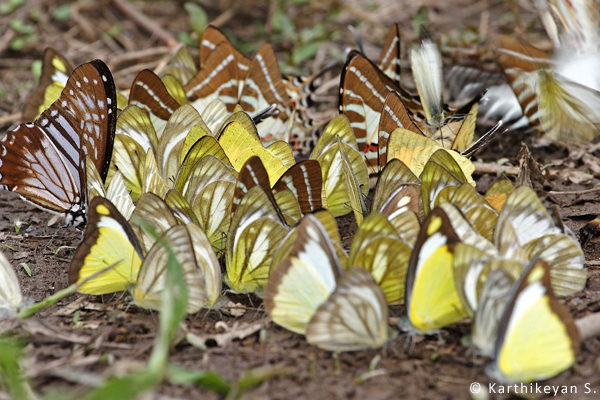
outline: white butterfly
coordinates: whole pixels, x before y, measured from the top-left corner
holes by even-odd
[[[421,101],[429,125],[438,129],[443,125],[444,117],[442,95],[442,64],[440,52],[435,44],[429,38],[422,41],[419,49],[410,52],[410,61],[414,79]]]
[[[23,304],[23,300],[19,281],[13,269],[3,253],[0,252],[0,320],[8,319],[16,315]]]

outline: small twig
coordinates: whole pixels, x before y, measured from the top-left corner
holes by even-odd
[[[548,191],[547,194],[550,195],[580,195],[584,194],[600,192],[600,188],[596,187],[598,188],[586,189],[588,190],[572,191]]]
[[[12,114],[4,116],[0,116],[0,124],[6,124],[14,122],[19,121],[21,117],[21,113],[16,113]]]
[[[148,57],[161,56],[169,52],[171,48],[164,46],[160,47],[155,47],[133,52],[129,52],[115,56],[107,60],[108,64],[112,70],[117,70],[121,64],[133,61],[137,61]]]
[[[595,260],[597,261],[584,261],[584,266],[588,267],[591,266],[600,266],[600,260]]]
[[[473,162],[475,168],[475,172],[484,174],[482,173],[497,174],[503,172],[509,175],[518,175],[520,171],[519,167],[499,165],[499,164],[488,163],[478,162]]]
[[[235,8],[229,8],[224,12],[211,21],[210,24],[216,27],[219,27],[227,23],[235,14]]]
[[[178,45],[180,43],[172,33],[164,29],[158,24],[150,19],[134,7],[126,0],[112,0],[113,4],[122,12],[142,28],[152,35],[156,37],[169,47],[172,48]]]
[[[11,29],[7,29],[3,36],[1,37],[0,38],[0,55],[2,55],[9,47],[12,40],[17,36],[15,32]]]
[[[145,69],[154,69],[156,65],[157,65],[159,61],[155,61],[134,65],[116,72],[112,75],[116,78],[120,77],[125,76],[131,73],[136,73],[136,74]]]
[[[85,37],[87,42],[94,42],[98,39],[98,35],[94,28],[94,24],[91,23],[90,20],[80,13],[79,5],[74,3],[71,7],[71,15],[76,24],[77,24],[83,33]]]

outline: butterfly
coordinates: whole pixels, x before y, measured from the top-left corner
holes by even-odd
[[[345,272],[332,294],[315,312],[306,329],[306,338],[308,343],[323,349],[336,352],[375,349],[382,347],[393,335],[387,325],[388,308],[384,294],[369,272],[361,268],[352,268]]]
[[[511,37],[501,35],[497,38],[500,55],[499,60],[502,66],[531,126],[541,132],[545,132],[547,137],[552,140],[566,143],[582,141],[588,141],[595,137],[600,126],[600,94],[597,87],[589,87],[575,81],[582,73],[569,74],[568,78],[561,74],[561,63],[554,68],[549,65],[552,60],[548,54],[531,46],[526,45]],[[577,59],[577,55],[570,55],[570,59]]]
[[[513,240],[524,250],[530,260],[536,257],[543,259],[550,264],[551,268],[553,290],[559,296],[572,294],[583,289],[588,275],[583,264],[584,259],[582,250],[572,232],[562,226],[562,221],[559,225],[545,208],[533,190],[527,187],[523,186],[515,189],[508,197],[499,213],[492,241],[499,247],[501,242],[506,242],[507,230],[512,233],[508,237],[514,236]]]
[[[179,82],[184,85],[197,73],[197,68],[193,59],[186,46],[182,45],[177,51],[169,63],[162,72],[162,76],[171,75]]]
[[[227,238],[225,255],[226,261],[227,275],[224,280],[234,292],[243,293],[256,293],[261,295],[267,282],[271,262],[274,254],[289,229],[277,205],[261,186],[254,186],[243,196],[232,217]]]
[[[510,180],[506,179],[502,179],[495,182],[486,192],[484,196],[488,202],[496,211],[500,211],[504,204],[507,198],[514,190],[514,186]]]
[[[167,258],[168,252],[161,242],[154,242],[145,254],[131,225],[127,222],[110,201],[101,197],[95,197],[90,203],[89,214],[89,222],[84,233],[84,238],[76,250],[70,266],[69,279],[71,283],[79,283],[110,266],[114,266],[99,276],[90,279],[78,288],[79,292],[91,294],[102,294],[125,290],[130,290],[134,303],[144,308],[160,309],[161,293],[164,289]],[[205,277],[209,276],[214,290],[221,290],[213,276],[220,274],[220,266],[205,234],[194,223],[186,225],[175,225],[161,232],[162,242],[171,247],[181,265],[188,290],[188,313],[196,312],[207,303],[207,286]],[[211,293],[212,298],[219,297]]]
[[[391,114],[391,120],[399,128],[413,130],[421,136],[425,136],[417,125],[422,119],[423,106],[418,96],[413,96],[391,79],[374,64],[364,56],[355,51],[349,53],[341,74],[339,98],[339,112],[347,116],[355,133],[359,151],[364,153],[370,168],[370,173],[378,173],[377,167],[383,167],[385,139],[390,135],[393,128],[389,122],[384,125],[381,133],[381,116],[385,113]],[[478,96],[459,109],[450,109],[444,106],[444,114],[448,116],[455,115],[468,115],[473,105],[481,98]],[[398,99],[389,99],[386,110],[384,106],[391,92],[397,92]],[[379,142],[380,138],[384,139],[380,147]],[[450,146],[453,142],[448,142],[444,146]]]
[[[459,209],[449,203],[442,203],[431,211],[424,221],[409,263],[405,287],[405,302],[407,309],[408,318],[413,329],[424,334],[432,333],[445,326],[459,321],[468,316],[468,311],[465,307],[456,283],[454,260],[458,243],[464,243],[474,247],[479,251],[495,256],[498,252],[493,245],[480,235],[469,223]]]
[[[393,226],[383,214],[375,212],[370,214],[363,221],[354,237],[348,260],[349,265],[363,268],[370,272],[384,293],[388,304],[400,304],[403,300],[404,284],[409,261],[412,251],[412,245],[403,241]]]
[[[441,150],[451,156],[460,167],[455,172],[455,176],[460,169],[461,173],[469,183],[474,186],[474,181],[471,176],[475,168],[471,161],[457,152],[456,151],[448,150],[441,146],[435,141],[425,136],[406,129],[398,128],[392,132],[388,143],[387,154],[388,163],[395,158],[400,160],[417,176],[421,175],[427,163],[434,153]]]
[[[6,319],[14,317],[26,304],[23,298],[19,281],[12,267],[6,258],[5,254],[0,251],[0,321]]]
[[[259,157],[253,155],[243,166],[238,177],[232,205],[232,213],[234,213],[244,194],[248,192],[251,187],[258,186],[262,187],[267,195],[276,203],[288,225],[293,227],[299,221],[302,215],[321,208],[321,189],[322,185],[320,165],[315,160],[309,160],[299,163],[288,169],[276,183],[271,187],[266,170]]]
[[[531,381],[548,379],[567,369],[576,362],[576,356],[580,346],[578,331],[569,312],[556,300],[550,282],[550,269],[547,263],[542,260],[533,260],[512,287],[499,325],[494,353],[494,362],[485,369],[488,375],[503,383],[531,382]]]
[[[491,270],[487,275],[479,293],[478,306],[473,318],[471,340],[481,355],[492,358],[494,357],[494,349],[499,323],[506,307],[510,291],[515,279],[501,264],[498,267]]]
[[[275,256],[279,261],[273,265],[265,291],[264,302],[266,310],[275,323],[297,333],[305,334],[308,342],[326,350],[337,351],[350,351],[381,347],[388,340],[387,307],[385,296],[369,272],[361,268],[353,268],[343,273],[341,264],[326,228],[315,215],[309,214],[302,219],[296,230],[289,234],[296,238],[291,243],[286,238],[283,243],[289,243],[284,256]]]
[[[124,180],[123,176],[120,171],[117,171],[112,178],[107,188],[105,186],[97,170],[90,157],[86,155],[86,167],[87,195],[88,201],[97,196],[105,197],[112,202],[122,215],[126,218],[130,217],[135,207]]]
[[[309,112],[314,103],[312,95],[318,85],[319,78],[338,62],[333,63],[309,77],[289,76],[280,73],[273,50],[270,45],[263,45],[251,59],[243,55],[218,28],[208,25],[202,36],[200,46],[200,60],[201,70],[206,68],[209,75],[220,82],[227,81],[226,88],[237,89],[239,95],[235,97],[230,93],[220,98],[227,98],[227,103],[234,105],[237,100],[244,110],[253,114],[274,104],[279,113],[257,124],[261,139],[268,144],[274,140],[286,140],[295,152],[306,153],[314,146],[315,131],[326,123],[326,119],[313,119]],[[208,66],[213,57],[213,52],[221,52],[217,59],[223,62],[216,72],[214,66]],[[211,78],[210,82],[196,87],[206,93],[210,92],[209,86],[214,85]],[[222,50],[226,47],[227,51]]]
[[[234,169],[224,151],[213,136],[204,136],[195,143],[186,156],[182,163],[173,187],[180,193],[190,206],[200,226],[206,233],[217,252],[224,249],[226,236],[230,226],[231,218],[231,211],[237,175],[237,171]]]
[[[421,228],[421,215],[423,215],[421,198],[420,193],[420,186],[421,182],[403,162],[397,159],[394,159],[385,165],[378,179],[373,197],[372,208],[372,213],[380,213],[387,218],[403,241],[413,247]]]
[[[271,185],[274,185],[287,169],[291,168],[295,163],[291,149],[288,144],[282,141],[273,142],[270,146],[265,147],[259,136],[255,126],[252,124],[249,130],[242,122],[234,121],[230,121],[225,127],[219,136],[219,142],[235,169],[239,171],[249,158],[256,156],[260,158],[268,174]]]
[[[427,121],[430,126],[440,129],[444,121],[444,117],[442,93],[442,68],[441,55],[435,43],[430,39],[423,39],[417,51],[413,50],[409,53],[411,66],[415,82]]]
[[[108,67],[99,59],[75,68],[59,98],[32,123],[21,124],[14,130],[7,133],[0,141],[0,183],[1,187],[18,193],[26,200],[45,210],[65,215],[67,225],[79,226],[85,223],[86,192],[85,155],[90,156],[103,181],[108,175],[114,140],[117,104],[114,83]]]
[[[328,124],[310,156],[310,160],[317,160],[321,166],[323,185],[323,204],[336,216],[344,215],[356,209],[357,212],[363,212],[360,202],[367,193],[369,188],[368,171],[360,153],[357,149],[357,145],[348,120],[344,115],[339,115]],[[351,204],[349,190],[352,190],[355,204]],[[346,160],[342,163],[342,146]],[[355,188],[348,188],[347,179],[349,184]],[[345,177],[351,171],[351,176]],[[347,167],[342,167],[343,163]],[[352,175],[356,181],[352,180]]]
[[[317,218],[325,230],[329,240],[330,240],[337,255],[342,270],[348,269],[348,256],[342,244],[340,235],[338,229],[336,220],[332,213],[328,210],[322,209],[311,214]],[[288,256],[297,239],[298,235],[299,224],[297,224],[293,227],[292,227],[275,252],[271,266],[271,271],[286,257]]]
[[[147,69],[140,72],[134,80],[131,86],[129,97],[129,105],[135,105],[147,112],[150,118],[159,139],[162,135],[163,130],[166,123],[173,114],[180,106],[180,105],[170,93],[167,87],[159,77],[153,72]]]

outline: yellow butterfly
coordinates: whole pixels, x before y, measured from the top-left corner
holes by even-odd
[[[360,202],[360,198],[367,195],[369,188],[369,180],[367,168],[360,152],[358,152],[355,138],[347,118],[343,115],[339,115],[330,122],[325,129],[310,157],[311,160],[317,160],[321,166],[323,183],[323,203],[336,217],[352,212],[355,207],[350,204],[349,189],[346,183],[346,174],[352,170],[352,174],[356,180],[356,184],[362,195],[353,190],[353,202]],[[345,152],[346,160],[346,173],[344,173],[342,158],[341,146]],[[356,210],[362,212],[362,207],[356,203]]]
[[[161,293],[164,289],[167,254],[166,248],[160,243],[154,243],[145,256],[138,240],[131,227],[110,201],[96,196],[90,203],[88,214],[89,218],[83,240],[77,248],[71,263],[69,278],[70,283],[79,283],[110,266],[109,270],[83,284],[78,290],[83,293],[102,294],[130,290],[135,304],[145,308],[159,309]],[[172,226],[162,234],[162,239],[175,252],[178,262],[182,265],[184,278],[188,287],[188,313],[197,312],[202,306],[214,304],[220,293],[215,295],[215,291],[221,292],[214,276],[220,274],[220,266],[205,234],[194,224]],[[207,293],[205,276],[209,277],[211,291]]]
[[[471,161],[457,152],[448,150],[441,146],[435,141],[421,134],[406,129],[398,128],[392,132],[388,143],[387,156],[387,163],[396,158],[400,160],[417,176],[420,176],[426,164],[435,152],[441,150],[448,153],[455,160],[467,181],[475,187],[475,183],[471,176],[475,169]]]
[[[455,283],[453,264],[453,259],[456,246],[460,241],[459,237],[453,228],[450,218],[442,207],[437,207],[425,219],[409,263],[405,287],[405,302],[409,324],[409,330],[415,330],[424,334],[430,334],[447,325],[460,321],[468,315],[459,296]],[[450,204],[445,203],[441,206]]]
[[[296,239],[291,243],[285,239],[284,244],[291,244],[291,248],[286,248],[284,257],[273,267],[265,291],[264,301],[266,310],[275,323],[295,332],[306,335],[308,342],[326,350],[337,351],[350,351],[381,347],[388,340],[387,307],[385,296],[369,272],[361,268],[351,268],[342,277],[342,269],[333,245],[325,228],[314,215],[309,214],[302,219],[294,235]]]
[[[549,263],[551,267],[552,283],[554,292],[560,296],[572,294],[583,289],[587,278],[587,273],[583,264],[584,259],[583,252],[578,242],[571,231],[557,225],[533,190],[525,186],[521,186],[511,193],[500,211],[494,232],[493,241],[499,248],[503,237],[507,235],[506,231],[510,230],[519,246],[526,254],[529,260],[539,257]]]
[[[361,224],[353,240],[348,262],[349,265],[363,268],[370,272],[383,291],[389,304],[398,304],[403,301],[404,285],[408,265],[413,248],[402,240],[392,225],[385,216],[379,213],[371,213]]]
[[[180,83],[185,85],[197,72],[197,68],[195,63],[185,45],[182,45],[163,71],[163,76],[168,74],[174,76]]]
[[[224,280],[234,292],[243,293],[256,293],[261,295],[267,282],[270,266],[274,253],[289,229],[278,208],[277,204],[270,198],[260,186],[254,186],[245,194],[232,217],[229,231],[227,235],[226,258],[227,275]]]
[[[420,191],[421,182],[403,162],[397,159],[392,159],[384,168],[381,173],[376,185],[373,197],[372,212],[379,212],[386,216],[400,237],[402,239],[412,247],[416,241],[421,227],[421,215],[423,215]]]
[[[550,269],[547,263],[542,260],[536,260],[526,268],[511,289],[498,330],[494,355],[496,360],[485,370],[490,376],[504,383],[517,383],[548,379],[567,369],[576,362],[576,356],[580,346],[578,331],[569,312],[555,299],[550,283]]]

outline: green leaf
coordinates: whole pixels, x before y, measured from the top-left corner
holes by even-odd
[[[114,37],[121,32],[121,26],[118,24],[114,24],[105,32],[108,36],[113,37]]]
[[[189,24],[191,29],[198,34],[199,38],[201,36],[209,22],[208,16],[203,8],[197,4],[190,2],[186,2],[184,5],[185,10],[188,12],[189,18]]]
[[[197,47],[197,44],[195,40],[191,37],[190,33],[186,32],[178,32],[176,35],[178,40],[183,43],[185,44],[189,47]]]
[[[0,4],[0,15],[5,15],[10,14],[16,10],[20,6],[24,3],[24,0],[9,0],[8,2]]]
[[[167,369],[167,373],[169,381],[174,384],[183,385],[191,383],[197,385],[202,386],[210,390],[223,396],[226,396],[229,392],[231,387],[228,381],[216,372],[212,371],[204,371],[200,370],[198,371],[188,370],[174,364],[170,364]]]
[[[414,31],[417,36],[421,36],[420,35],[421,26],[427,27],[430,23],[428,15],[428,10],[426,6],[422,6],[417,12],[411,21]]]
[[[148,364],[148,370],[160,375],[162,374],[167,366],[168,357],[171,344],[182,322],[187,314],[186,309],[188,301],[188,295],[187,288],[183,274],[183,269],[173,250],[163,238],[159,236],[153,226],[145,221],[139,221],[140,226],[152,236],[154,237],[157,243],[165,247],[167,251],[168,255],[166,266],[165,288],[161,294],[159,329]]]
[[[30,34],[34,32],[35,28],[31,25],[25,24],[22,20],[15,18],[11,19],[9,23],[9,27],[17,33],[22,34]]]
[[[36,60],[34,61],[33,62],[31,68],[32,73],[37,81],[39,82],[40,76],[41,78],[42,68],[42,61],[40,60]]]
[[[324,28],[322,24],[316,24],[312,27],[303,29],[300,34],[300,38],[301,42],[306,43],[316,40],[324,38],[325,34]]]
[[[19,264],[25,271],[28,276],[30,277],[32,276],[31,271],[27,264],[23,262]]]
[[[42,14],[42,13],[39,8],[32,8],[29,14],[32,21],[37,23],[38,22],[41,20]]]
[[[144,371],[121,378],[115,378],[110,380],[104,385],[98,388],[92,390],[82,398],[85,400],[104,400],[108,399],[115,400],[127,400],[137,398],[143,393],[153,388],[162,381],[161,376],[151,371]]]
[[[14,248],[7,244],[2,244],[4,243],[0,244],[2,246],[14,252],[17,251]]]
[[[381,357],[380,355],[376,355],[371,361],[369,365],[369,371],[374,371],[378,363],[381,359]]]
[[[57,7],[54,12],[53,15],[54,20],[61,22],[69,20],[71,17],[71,4],[64,4]]]
[[[21,356],[21,347],[16,342],[2,338],[0,341],[0,376],[4,387],[3,389],[8,391],[10,398],[27,400],[31,398],[27,385],[20,373],[21,369],[19,365],[18,361]]]
[[[296,30],[294,24],[288,16],[280,6],[275,12],[272,17],[271,22],[272,29],[277,31],[282,32],[284,38],[289,40],[296,41]]]
[[[293,52],[292,57],[292,61],[293,65],[299,65],[304,61],[311,58],[315,55],[319,48],[319,42],[311,42],[313,43],[308,43],[301,46]]]

